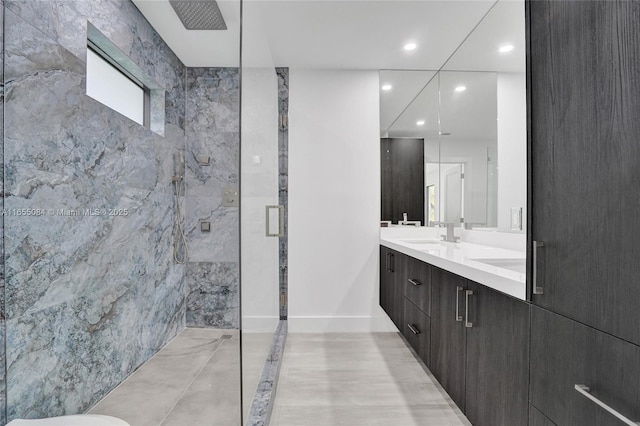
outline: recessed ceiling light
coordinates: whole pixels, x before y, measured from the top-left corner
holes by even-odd
[[[384,91],[388,91],[392,89],[392,85],[388,84],[383,84],[385,85],[382,85],[381,89]]]
[[[456,93],[457,92],[462,92],[466,90],[467,89],[466,86],[461,85],[459,86],[458,86],[454,89]]]
[[[508,45],[504,45],[499,48],[499,52],[502,53],[507,53],[512,51],[513,49],[514,51],[514,46],[510,44],[506,44]]]
[[[418,120],[416,123],[416,125],[421,126],[422,126],[426,123],[425,122],[424,120]]]
[[[417,48],[417,44],[412,42],[404,45],[404,50],[409,51],[415,50]]]

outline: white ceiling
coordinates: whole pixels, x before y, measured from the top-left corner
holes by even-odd
[[[279,1],[265,0],[245,0],[243,6],[245,15],[259,16],[263,25],[254,25],[255,19],[244,22],[245,49],[249,40],[259,40],[268,47],[273,65],[303,68],[361,69],[438,69],[496,0],[292,0]],[[167,0],[133,0],[134,3],[174,51],[187,66],[238,66],[239,51],[240,0],[217,0],[229,29],[225,31],[187,31],[182,25]],[[419,48],[411,52],[403,51],[403,45],[411,41],[417,43]],[[246,49],[259,55],[264,49]],[[249,63],[253,60],[245,55],[244,60]]]
[[[132,0],[137,7],[184,64],[190,67],[206,67],[210,66],[231,67],[237,67],[239,63],[240,25],[240,0],[218,0],[217,2],[228,29],[216,31],[192,30],[186,30],[167,0]]]
[[[381,135],[387,135],[391,137],[424,137],[429,140],[437,138],[438,132],[451,133],[449,138],[464,139],[495,139],[497,110],[486,106],[496,104],[496,79],[495,72],[512,72],[525,73],[525,39],[524,0],[512,1],[500,0],[482,20],[444,66],[440,79],[436,78],[404,110],[400,116],[389,117],[384,114],[392,110],[385,103],[393,104],[394,112],[407,96],[405,93],[386,93],[381,91]],[[498,49],[505,44],[513,44],[514,50],[508,53],[500,53]],[[453,91],[456,85],[465,85],[467,90],[460,93]],[[416,120],[430,117],[424,126],[416,126]],[[383,80],[387,77],[384,70],[380,75]],[[400,80],[405,80],[401,74],[394,77]],[[455,71],[474,71],[476,72],[453,72]],[[389,122],[393,123],[391,127],[387,126]],[[412,78],[409,73],[405,78]]]
[[[286,66],[294,68],[337,69],[438,69],[495,1],[494,0],[444,1],[420,0],[416,1],[344,0],[339,1],[315,0],[273,1],[269,0],[248,0],[244,6],[247,10],[258,9],[265,23],[262,36],[269,40],[273,61],[276,66]],[[407,42],[415,42],[419,46],[413,51],[407,52],[402,49]],[[248,25],[244,30],[250,34],[256,29]]]
[[[388,129],[394,121],[412,101],[420,91],[435,75],[437,71],[412,71],[382,70],[380,73],[380,82],[381,86],[387,84],[392,86],[392,90],[380,92],[380,125],[381,129]]]
[[[418,95],[435,74],[437,69],[523,72],[525,57],[523,0],[439,0],[243,0],[243,65],[251,67],[266,66],[285,66],[293,68],[336,69],[366,69],[381,70],[381,84],[388,83],[394,87],[390,92],[381,92],[381,129],[383,133],[393,124],[392,133],[415,137],[422,133],[437,132],[437,104],[433,106],[433,88]],[[217,0],[228,27],[227,31],[189,31],[184,28],[167,0],[132,0],[182,61],[189,67],[224,66],[238,67],[240,47],[240,0]],[[497,48],[506,43],[514,44],[515,50],[508,54],[499,54]],[[403,45],[413,41],[419,46],[413,52],[404,51]],[[429,120],[424,127],[416,128],[416,116]],[[472,102],[470,91],[465,98]],[[413,105],[408,104],[417,97]]]
[[[481,71],[512,72],[524,72],[526,51],[525,44],[525,24],[524,1],[510,1],[500,0],[485,17],[469,37],[460,47],[446,64],[443,69],[450,70]],[[514,45],[514,50],[507,53],[500,53],[497,49],[506,44]]]

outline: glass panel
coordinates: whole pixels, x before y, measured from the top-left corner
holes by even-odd
[[[279,237],[284,210],[279,199],[279,82],[264,34],[259,2],[245,2],[243,6],[243,28],[242,53],[241,202],[242,207],[241,224],[241,282],[243,401],[244,423],[252,415],[256,415],[260,400],[252,412],[252,405],[274,338],[274,333],[279,322]]]
[[[443,126],[454,126],[456,122],[463,126],[468,140],[476,140],[478,150],[469,150],[468,157],[474,159],[474,163],[468,174],[472,181],[468,181],[465,193],[470,195],[469,203],[465,208],[465,222],[468,228],[482,227],[505,232],[525,233],[525,224],[512,219],[512,211],[516,211],[515,218],[519,217],[519,211],[526,217],[526,94],[525,67],[525,20],[524,1],[498,1],[481,22],[444,66],[441,73],[443,84]],[[453,149],[447,148],[443,137],[443,161],[454,155]],[[457,93],[453,91],[457,85],[467,85],[467,91]],[[453,134],[447,138],[457,137]]]
[[[488,183],[495,183],[496,179],[490,179],[488,171],[489,152],[496,152],[497,142],[496,104],[497,106],[496,73],[441,71],[439,75],[440,87],[440,160],[443,165],[441,172],[441,183],[457,193],[449,195],[446,190],[441,193],[441,200],[446,209],[445,221],[461,226],[465,223],[471,223],[477,226],[496,227],[495,207],[496,198],[489,199],[488,194],[496,194],[496,188],[488,190]],[[455,179],[458,183],[454,184],[452,165],[457,166],[459,177]],[[494,216],[487,216],[490,211]]]

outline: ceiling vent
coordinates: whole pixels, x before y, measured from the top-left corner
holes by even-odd
[[[188,30],[226,30],[227,27],[216,0],[168,0],[184,26]]]

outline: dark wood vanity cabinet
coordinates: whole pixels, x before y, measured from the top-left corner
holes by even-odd
[[[416,306],[404,297],[404,320],[403,325],[400,329],[406,339],[426,365],[430,368],[430,341],[431,337],[430,332],[430,318]]]
[[[404,289],[404,284],[401,279],[405,273],[405,255],[380,245],[380,305],[397,327],[402,331],[404,323],[403,317],[404,305],[403,299]]]
[[[528,413],[529,319],[529,305],[434,266],[432,270],[432,340],[431,371],[454,401],[463,411],[473,425],[526,425]]]
[[[390,220],[394,223],[403,220],[403,213],[407,213],[408,221],[419,221],[424,226],[425,214],[425,184],[424,161],[424,140],[409,138],[382,138],[381,143],[381,220]]]
[[[463,321],[464,300],[464,290],[467,285],[467,280],[461,277],[438,268],[433,267],[431,272],[432,300],[431,316],[432,320],[431,351],[431,371],[456,404],[464,411],[465,407],[465,377],[466,355],[466,328]]]
[[[429,313],[431,296],[430,271],[430,266],[418,260],[388,248],[381,246],[380,304],[385,311],[426,365],[430,366],[430,341],[431,337]]]
[[[404,265],[405,269],[403,278],[404,294],[405,298],[412,303],[427,316],[430,316],[431,302],[431,266],[417,259],[405,255]]]
[[[473,425],[526,425],[528,413],[529,353],[530,322],[529,315],[530,305],[524,302],[505,295],[477,283],[469,281],[466,291],[473,292],[465,297],[469,297],[469,314],[465,321],[471,324],[466,335],[465,414]]]
[[[381,304],[410,344],[429,368],[442,386],[475,426],[526,425],[528,416],[529,344],[529,304],[509,297],[484,286],[406,255],[381,246],[381,265],[385,272],[381,273]],[[382,297],[403,300],[402,313],[398,312],[396,304]],[[394,261],[403,267],[386,266]],[[403,293],[397,290],[398,282],[404,287]],[[391,280],[395,286],[392,292]],[[395,269],[393,273],[385,269]]]

